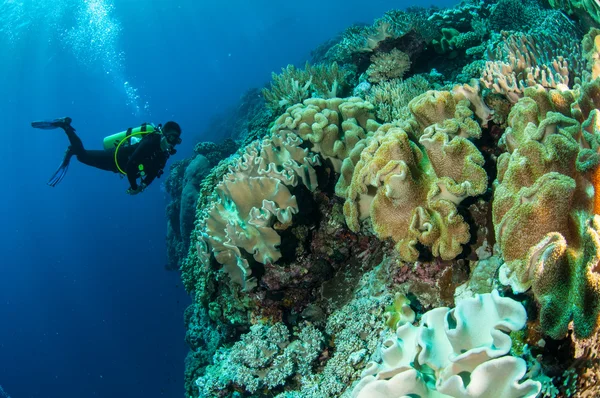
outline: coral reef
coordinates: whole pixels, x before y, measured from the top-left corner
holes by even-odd
[[[235,120],[214,120],[207,130],[224,132],[219,143],[198,143],[195,156],[175,164],[165,186],[172,198],[167,210],[170,268],[180,265],[182,282],[194,301],[185,314],[186,340],[191,350],[185,365],[187,396],[307,398],[401,396],[514,397],[598,396],[600,375],[596,348],[600,326],[600,29],[587,29],[597,23],[597,5],[586,1],[467,0],[452,8],[391,10],[370,25],[355,25],[316,49],[303,70],[289,65],[262,90],[250,90],[229,113]]]

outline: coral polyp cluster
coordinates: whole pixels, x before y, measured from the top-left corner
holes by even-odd
[[[466,1],[453,8],[392,10],[369,26],[354,26],[316,50],[304,70],[288,65],[263,92],[265,101],[246,106],[233,124],[245,129],[223,145],[198,143],[198,155],[174,168],[167,188],[175,199],[169,207],[170,264],[179,263],[184,284],[194,301],[186,313],[187,339],[191,349],[186,366],[186,390],[189,397],[391,397],[414,396],[451,397],[582,397],[599,395],[600,366],[594,346],[600,335],[600,38],[598,6],[589,1]]]

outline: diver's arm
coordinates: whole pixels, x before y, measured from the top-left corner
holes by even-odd
[[[131,189],[136,190],[138,187],[137,181],[137,177],[139,172],[138,168],[142,160],[146,158],[148,154],[152,152],[154,148],[155,144],[155,140],[150,139],[150,137],[146,137],[137,144],[137,146],[135,150],[129,159],[125,170],[127,175],[128,180],[130,184]]]

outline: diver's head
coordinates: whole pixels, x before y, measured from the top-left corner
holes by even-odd
[[[178,123],[172,121],[168,121],[161,129],[162,132],[161,145],[162,150],[167,152],[171,155],[174,155],[176,153],[176,149],[174,147],[182,142],[180,137],[181,133],[181,129]]]
[[[178,123],[171,121],[167,121],[162,128],[163,135],[171,146],[179,145],[182,141],[180,137],[182,131]]]

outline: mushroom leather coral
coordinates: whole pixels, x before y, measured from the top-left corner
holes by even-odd
[[[584,172],[592,166],[582,161],[581,155],[590,147],[596,147],[598,137],[586,130],[592,126],[597,112],[587,112],[586,107],[594,103],[589,86],[582,90],[582,97],[572,106],[574,116],[590,115],[582,127],[577,120],[556,112],[547,111],[547,101],[541,96],[520,99],[509,115],[509,126],[503,139],[511,153],[503,153],[498,160],[498,176],[493,204],[493,219],[497,241],[502,251],[505,262],[500,269],[499,277],[502,283],[511,285],[514,291],[521,292],[531,288],[540,307],[541,326],[545,333],[556,339],[564,337],[572,320],[576,337],[589,337],[597,327],[600,310],[600,247],[598,237],[599,219],[594,214],[597,191],[593,185],[595,172]]]

